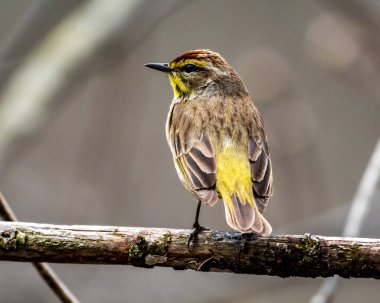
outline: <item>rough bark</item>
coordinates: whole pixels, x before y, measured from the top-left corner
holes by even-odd
[[[79,303],[79,300],[75,296],[59,277],[48,264],[37,262],[32,263],[42,278],[56,295],[62,303]],[[16,222],[18,220],[15,214],[11,208],[8,202],[0,190],[0,216],[6,221]],[[5,237],[7,239],[8,231],[4,231],[1,233],[1,237]],[[0,246],[3,243],[8,243],[7,240],[0,240]]]
[[[121,264],[149,268],[156,266],[169,267],[176,269],[190,269],[202,271],[244,273],[288,277],[292,276],[307,277],[326,277],[336,275],[346,278],[355,277],[380,279],[380,240],[376,239],[331,237],[304,235],[275,235],[268,237],[248,236],[245,249],[239,255],[239,246],[241,242],[241,234],[233,232],[206,231],[199,234],[196,242],[192,243],[188,249],[188,239],[190,230],[178,229],[90,226],[69,226],[11,222],[0,222],[0,260],[34,262],[78,263],[89,264]]]

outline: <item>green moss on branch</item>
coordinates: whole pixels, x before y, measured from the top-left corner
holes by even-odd
[[[302,236],[294,235],[287,236],[275,235],[265,238],[248,236],[246,250],[238,253],[241,237],[239,233],[229,232],[205,231],[199,234],[196,241],[188,249],[187,244],[190,230],[163,229],[123,227],[66,226],[20,223],[0,222],[0,260],[41,262],[112,264],[129,264],[135,266],[149,268],[156,266],[171,267],[175,269],[190,269],[204,271],[218,271],[251,274],[272,275],[283,277],[295,276],[306,277],[330,276],[380,278],[380,241],[372,239],[331,238],[306,234]]]

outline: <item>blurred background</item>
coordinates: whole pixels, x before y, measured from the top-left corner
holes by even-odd
[[[220,52],[241,75],[264,119],[273,158],[275,193],[266,213],[276,233],[310,233],[334,236],[341,235],[349,206],[380,133],[380,6],[377,0],[289,1],[235,1],[133,0],[88,1],[66,0],[1,0],[0,8],[0,187],[21,221],[61,224],[81,224],[191,228],[197,203],[178,180],[163,129],[173,93],[165,75],[143,68],[145,62],[167,62],[189,49],[207,48]],[[157,268],[148,270],[126,266],[105,266],[53,264],[53,267],[82,302],[307,302],[317,290],[323,279],[307,279],[192,272]],[[0,302],[59,302],[29,264],[0,262]],[[377,302],[379,293],[377,280],[352,279],[341,281],[333,302]],[[379,238],[380,194],[376,192],[360,236]],[[219,203],[214,208],[202,208],[200,222],[212,229],[226,230],[223,205]]]

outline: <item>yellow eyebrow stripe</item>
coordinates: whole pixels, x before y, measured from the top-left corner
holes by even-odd
[[[181,68],[186,65],[189,64],[191,64],[202,67],[206,65],[206,62],[202,60],[190,59],[182,59],[182,60],[175,62],[171,62],[170,65],[171,68]]]

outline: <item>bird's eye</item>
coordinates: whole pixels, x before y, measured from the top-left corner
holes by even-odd
[[[187,73],[190,73],[196,70],[196,66],[192,64],[188,64],[183,67],[183,71]]]

